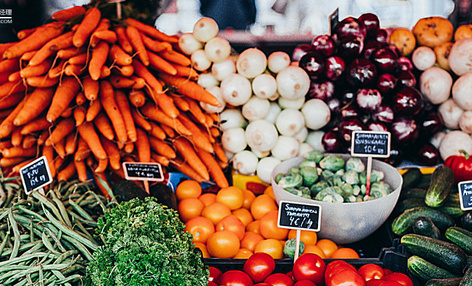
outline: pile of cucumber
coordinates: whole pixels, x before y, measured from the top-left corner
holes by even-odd
[[[472,284],[472,211],[465,212],[461,209],[458,193],[454,181],[454,175],[451,169],[442,165],[436,168],[432,174],[424,174],[417,168],[410,168],[403,175],[403,181],[402,193],[393,214],[394,218],[391,227],[394,234],[399,237],[401,244],[406,246],[409,257],[407,261],[408,271],[426,286],[447,285],[452,285],[468,286]]]

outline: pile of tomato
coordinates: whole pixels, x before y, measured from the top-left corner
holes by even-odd
[[[295,261],[292,270],[287,273],[281,273],[276,270],[276,262],[271,256],[265,253],[253,253],[245,262],[242,270],[230,270],[223,272],[214,266],[210,266],[210,273],[208,286],[324,286],[413,286],[412,280],[405,274],[396,272],[383,268],[379,265],[371,263],[362,265],[358,268],[344,260],[333,260],[327,264],[321,257],[312,253],[301,254]]]

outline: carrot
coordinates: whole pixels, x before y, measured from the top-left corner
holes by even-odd
[[[30,77],[26,78],[26,82],[29,86],[34,87],[52,87],[57,85],[59,81],[59,78],[57,77],[53,78],[45,76],[37,76],[35,77]]]
[[[13,82],[17,82],[22,79],[21,78],[20,71],[16,71],[16,72],[11,73],[9,77],[8,76],[8,81]]]
[[[125,142],[123,149],[124,147],[124,151],[129,154],[133,153],[135,145],[134,143],[130,142],[126,143]]]
[[[214,151],[213,147],[210,141],[207,136],[203,133],[193,121],[189,119],[186,115],[182,114],[179,118],[179,119],[182,123],[192,134],[191,139],[192,137],[192,142],[197,146],[210,153],[213,153]]]
[[[0,61],[0,72],[11,72],[9,73],[16,71],[20,69],[19,63],[17,59],[4,59]]]
[[[108,42],[110,44],[112,44],[116,42],[117,40],[117,36],[115,32],[110,30],[102,30],[100,31],[95,31],[92,35],[91,39],[100,40]],[[94,47],[93,43],[92,46],[93,47]]]
[[[62,181],[66,181],[72,178],[72,177],[76,172],[76,170],[75,165],[73,161],[70,161],[66,166],[66,167],[59,171],[57,175],[57,179],[59,182]]]
[[[165,93],[161,93],[156,97],[157,103],[160,109],[161,110],[168,116],[172,118],[175,118],[179,116],[180,112],[174,103],[172,98]]]
[[[32,135],[25,135],[21,144],[22,148],[26,149],[29,148],[30,148],[36,145],[37,140],[36,136]],[[19,128],[18,130],[20,130]]]
[[[7,117],[14,109],[14,107],[9,107],[11,108],[1,109],[0,112],[0,121],[1,121]]]
[[[166,73],[172,75],[176,75],[177,71],[172,64],[171,64],[166,60],[161,57],[155,53],[149,52],[149,56],[150,66],[157,70],[158,71]]]
[[[109,51],[109,55],[108,56],[111,61],[119,65],[130,65],[133,61],[132,57],[122,49],[120,45],[116,44],[112,45]]]
[[[54,145],[65,138],[65,137],[75,129],[75,123],[74,119],[70,118],[65,119],[58,122],[48,138],[45,143],[46,146],[53,145]]]
[[[111,199],[110,194],[109,196],[108,190],[110,189],[106,176],[103,172],[99,173],[95,172],[92,172],[93,177],[95,182],[103,195],[108,199]]]
[[[86,112],[85,108],[81,106],[78,106],[74,109],[73,113],[75,121],[75,125],[78,126],[85,122]]]
[[[77,147],[76,151],[74,155],[74,160],[78,161],[82,161],[89,156],[89,155],[91,151],[87,144],[85,140],[80,137],[78,137],[77,143]]]
[[[21,127],[21,131],[19,132],[23,135],[26,135],[34,132],[44,130],[51,126],[51,123],[48,121],[43,117],[38,117],[38,118],[31,121]]]
[[[122,90],[116,90],[115,95],[115,100],[118,106],[119,110],[123,117],[124,122],[128,137],[131,142],[136,142],[137,139],[136,128],[135,124],[127,96],[125,94]]]
[[[53,20],[60,21],[67,21],[78,16],[84,15],[87,9],[83,6],[74,6],[69,8],[58,11],[53,13],[51,17]]]
[[[32,66],[37,65],[41,63],[49,57],[53,55],[56,51],[72,47],[72,40],[73,32],[69,31],[50,40],[42,46],[40,48],[29,61],[28,65]]]
[[[0,141],[0,150],[1,150],[12,147],[13,146],[11,142],[11,140],[8,140],[4,141]]]
[[[133,52],[133,48],[126,34],[126,30],[124,26],[116,26],[114,29],[115,33],[116,32],[118,40],[118,42],[121,47],[126,53],[130,54]]]
[[[67,155],[65,149],[65,138],[63,138],[57,142],[53,145],[50,146],[53,146],[55,150],[59,157],[65,159],[66,155]]]
[[[51,40],[55,38],[61,34],[64,28],[63,22],[52,22],[39,27],[30,35],[24,39],[16,43],[3,52],[3,59],[9,59],[18,58],[24,53],[29,51],[36,50],[44,45]]]
[[[74,65],[85,65],[87,63],[88,57],[89,55],[87,53],[83,53],[83,54],[76,55],[68,59],[67,63]]]
[[[15,93],[8,95],[8,96],[1,99],[0,102],[0,109],[3,109],[12,107],[19,103],[24,97],[24,93],[22,92],[17,92],[19,93]]]
[[[108,31],[108,30],[110,27],[110,20],[109,20],[106,18],[102,18],[97,26],[90,36],[90,40],[89,43],[90,47],[95,48],[98,43],[101,39],[97,37],[96,38],[96,33],[99,33],[103,31]]]
[[[182,137],[178,137],[172,141],[177,151],[190,166],[200,175],[206,180],[209,180],[209,176],[208,169],[197,154],[194,148],[186,138]]]
[[[143,23],[131,18],[127,18],[125,21],[126,23],[135,27],[139,30],[145,34],[154,38],[158,40],[168,42],[174,44],[178,42],[179,38],[178,36],[170,36],[149,25]]]
[[[134,50],[138,55],[139,58],[144,66],[148,66],[150,64],[148,52],[145,46],[144,45],[143,40],[141,34],[137,28],[133,26],[127,26],[126,29],[126,34]]]
[[[196,70],[189,66],[184,66],[173,64],[175,65],[173,65],[177,72],[176,75],[177,76],[194,80],[196,80],[198,76],[198,72]]]
[[[213,145],[215,152],[215,154],[220,161],[226,163],[228,162],[228,160],[225,152],[221,144],[220,143],[217,143],[213,144]]]
[[[22,78],[25,78],[35,76],[45,75],[50,69],[52,65],[52,59],[45,59],[40,63],[34,66],[30,65],[27,66],[21,70],[20,69],[20,74]]]
[[[11,173],[14,174],[19,174],[21,168],[32,162],[32,161],[36,159],[37,158],[32,158],[30,159],[24,160],[24,161],[19,163],[11,168]]]
[[[22,108],[26,100],[22,100],[12,111],[0,124],[0,138],[4,138],[11,134],[11,133],[15,128],[15,124],[14,126],[13,121],[14,119]]]
[[[73,160],[74,166],[75,164],[75,169],[77,174],[77,178],[82,182],[86,182],[88,178],[87,174],[87,170],[86,165],[84,161],[81,161]]]
[[[24,29],[20,31],[17,33],[17,37],[19,40],[23,40],[24,39],[33,33],[37,28],[38,27],[33,27],[35,28],[25,29]],[[3,53],[4,49],[2,52]]]
[[[145,80],[147,84],[152,88],[151,92],[151,96],[157,104],[157,100],[154,98],[159,94],[163,92],[163,90],[162,85],[147,68],[137,61],[133,61],[132,65],[137,75]]]
[[[42,149],[42,156],[45,156],[51,173],[52,178],[53,176],[54,178],[56,174],[56,170],[54,166],[54,150],[52,146],[44,146]]]
[[[164,80],[167,84],[172,86],[176,88],[179,93],[198,101],[207,103],[214,106],[221,106],[221,104],[212,94],[196,83],[187,79],[180,77],[173,76],[165,74],[159,74],[160,78]]]
[[[159,53],[165,60],[166,60],[177,65],[184,66],[190,66],[192,62],[191,62],[190,58],[185,55],[173,50],[164,50]]]
[[[138,158],[140,162],[150,162],[151,158],[151,150],[150,141],[145,131],[139,128],[137,128],[137,139],[135,143],[138,155]]]
[[[57,78],[57,77],[61,76],[64,72],[65,66],[69,63],[65,60],[60,60],[56,65],[49,70],[47,76],[51,79]]]
[[[86,122],[78,127],[78,130],[80,135],[84,140],[96,158],[100,160],[100,159],[104,159],[108,156],[107,155],[101,144],[99,140],[99,137],[95,130],[95,129],[92,123]]]
[[[156,137],[151,136],[150,138],[149,136],[149,142],[151,149],[158,153],[159,154],[165,156],[170,159],[173,159],[177,157],[176,153],[172,147],[163,140],[155,138]]]
[[[68,134],[65,139],[65,145],[64,150],[65,148],[66,155],[70,155],[75,153],[77,146],[77,134],[74,132],[72,132]]]
[[[100,136],[100,141],[107,153],[110,167],[115,170],[119,170],[121,168],[121,164],[120,160],[121,160],[120,152],[116,145],[111,141],[107,139],[102,136]]]
[[[108,81],[104,80],[100,82],[100,96],[99,96],[102,106],[109,118],[112,124],[114,129],[117,136],[117,140],[122,143],[127,142],[128,138],[124,121],[123,117],[119,110],[119,108],[116,102],[113,87]]]
[[[83,105],[86,101],[86,99],[84,93],[79,91],[77,95],[76,96],[76,104],[79,106]]]
[[[61,59],[68,59],[74,56],[85,53],[87,48],[83,47],[78,48],[74,46],[74,47],[67,48],[58,50],[56,56]]]
[[[136,125],[147,131],[150,131],[151,129],[151,125],[149,121],[141,114],[136,110],[138,109],[130,109],[134,121]]]
[[[4,167],[4,168],[8,167],[12,167],[24,161],[25,159],[24,157],[20,157],[8,158],[2,157],[4,158],[0,158],[0,167]]]
[[[54,93],[54,88],[36,88],[33,92],[26,97],[25,100],[24,106],[18,114],[13,121],[14,125],[20,126],[25,124],[30,121],[38,117],[50,104],[52,100]]]
[[[199,174],[187,163],[179,159],[175,159],[177,160],[172,160],[169,165],[178,171],[184,174],[198,182],[201,183],[205,181],[205,179]]]
[[[228,187],[229,185],[228,181],[223,171],[216,160],[215,159],[211,154],[204,150],[200,148],[197,148],[197,151],[198,155],[206,166],[213,180],[214,180],[218,187],[223,188]]]
[[[23,136],[20,132],[20,128],[16,128],[12,131],[10,141],[12,142],[12,146],[21,146],[22,144]]]
[[[157,154],[153,152],[151,154],[151,158],[156,162],[162,165],[163,166],[168,166],[170,162],[170,160],[166,157],[162,155]]]
[[[147,34],[142,34],[143,42],[147,49],[154,52],[160,52],[164,50],[172,50],[172,44],[168,42],[164,42],[155,40],[146,35]]]
[[[91,58],[89,62],[88,69],[90,76],[93,80],[98,80],[100,77],[101,70],[106,61],[108,55],[109,47],[107,43],[102,41],[97,44],[97,45],[92,51],[92,53]]]
[[[70,107],[67,107],[65,111],[63,113],[62,112],[60,117],[65,118],[71,117],[73,113],[73,107],[69,106]]]
[[[190,106],[187,100],[181,96],[180,95],[176,95],[171,93],[173,98],[174,102],[178,108],[182,111],[189,111],[190,107]]]
[[[95,118],[93,122],[97,129],[103,136],[109,140],[113,140],[115,135],[115,133],[109,119],[108,118],[105,113],[99,113]]]
[[[155,137],[159,139],[163,140],[166,138],[166,134],[162,128],[157,124],[152,121],[149,121],[149,122],[151,126],[150,134]]]
[[[197,102],[197,101],[191,99],[187,99],[187,101],[189,105],[190,108],[189,109],[190,112],[198,122],[204,125],[206,125],[207,120],[206,115],[202,110],[200,106]]]
[[[27,149],[22,148],[24,147],[19,146],[15,146],[10,148],[2,150],[2,153],[3,157],[7,158],[20,157],[30,157],[35,156],[37,151],[35,147]]]
[[[0,86],[0,100],[3,98],[15,93],[25,91],[25,86],[21,81],[11,82],[7,82],[1,85]]]
[[[82,81],[84,91],[84,95],[88,100],[93,101],[96,99],[97,99],[99,91],[99,83],[98,81],[93,79],[90,77],[85,77]]]
[[[84,73],[84,69],[82,65],[78,65],[70,64],[64,68],[64,73],[66,76],[75,77],[76,77]]]
[[[46,140],[49,136],[49,131],[47,130],[42,130],[40,134],[38,135],[37,144],[39,146],[44,145],[44,144]]]
[[[108,66],[104,65],[103,65],[100,71],[100,79],[106,78],[107,77],[111,75],[111,70]]]
[[[79,47],[83,46],[90,35],[98,25],[100,21],[101,17],[101,13],[99,9],[95,7],[92,7],[87,10],[83,19],[80,23],[75,32],[73,36],[73,44],[75,47]]]
[[[164,113],[164,112],[153,106],[149,104],[145,104],[141,109],[141,112],[147,117],[160,123],[168,126],[174,129],[178,133],[182,135],[186,135],[190,136],[191,134],[190,130],[183,125],[179,120],[178,118],[172,118]]]
[[[101,111],[102,107],[100,100],[93,100],[95,101],[91,101],[86,113],[86,121],[89,122],[93,121],[99,112]]]
[[[69,105],[79,91],[80,86],[78,82],[75,78],[71,77],[63,77],[61,84],[57,88],[52,99],[52,101],[48,111],[46,115],[46,119],[50,122],[55,121]]]
[[[134,107],[140,107],[144,105],[146,101],[146,98],[144,92],[141,90],[133,90],[129,92],[129,99],[131,103]]]
[[[0,84],[2,84],[8,81],[9,79],[10,74],[11,76],[11,72],[0,72]]]
[[[115,68],[119,70],[120,74],[124,76],[129,77],[133,75],[135,71],[135,69],[133,65],[126,65],[122,66],[119,66],[121,67],[115,66]]]
[[[33,51],[26,52],[20,57],[20,61],[30,61],[37,52],[37,50],[33,50]]]
[[[174,129],[166,125],[162,125],[160,126],[161,128],[165,133],[168,138],[174,138],[176,135],[176,133]]]
[[[130,77],[126,77],[119,75],[111,75],[109,79],[110,83],[112,84],[115,89],[124,88],[132,88],[136,83],[135,79],[134,79]]]
[[[98,164],[96,168],[93,170],[96,172],[104,172],[106,169],[108,165],[108,158],[102,160],[98,160]]]

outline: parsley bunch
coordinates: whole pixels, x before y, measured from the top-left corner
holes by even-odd
[[[93,259],[89,264],[87,268],[88,277],[93,285],[126,285],[130,286],[157,285],[161,286],[170,285],[208,285],[209,268],[203,264],[201,254],[195,251],[195,247],[192,242],[193,236],[185,230],[185,226],[179,217],[177,212],[157,202],[155,198],[149,197],[144,200],[136,199],[121,203],[114,208],[110,209],[98,221],[98,231],[104,242],[93,254]]]

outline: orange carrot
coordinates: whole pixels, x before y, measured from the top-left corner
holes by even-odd
[[[95,130],[95,129],[92,123],[86,122],[78,127],[78,130],[80,135],[84,140],[87,144],[94,155],[97,159],[104,159],[108,156],[107,155],[101,144],[99,140],[99,137]]]
[[[120,75],[111,75],[109,79],[110,83],[112,84],[115,89],[128,88],[132,88],[136,83],[136,82],[133,78],[129,77],[125,77]]]
[[[75,125],[77,126],[81,125],[84,121],[85,123],[86,112],[85,108],[81,106],[77,106],[74,110],[73,115],[74,113]]]
[[[189,164],[185,162],[180,159],[171,160],[169,165],[175,169],[191,178],[200,183],[204,182],[205,180],[202,176],[195,171]]]
[[[134,50],[138,55],[139,58],[144,66],[148,66],[150,62],[149,61],[149,57],[148,52],[145,46],[144,45],[143,40],[141,34],[137,28],[133,26],[127,26],[126,29],[126,34]]]
[[[170,93],[171,94],[174,101],[174,102],[178,108],[182,111],[189,111],[190,107],[190,106],[187,100],[183,97],[179,95],[177,95]]]
[[[29,86],[34,87],[52,87],[57,85],[59,81],[59,78],[57,77],[54,78],[42,76],[37,76],[35,77],[30,77],[26,78],[26,82]]]
[[[57,175],[57,179],[59,182],[64,181],[66,181],[72,178],[72,176],[76,173],[76,169],[73,160],[66,165],[66,167],[59,171]]]
[[[87,62],[89,55],[87,53],[83,53],[72,57],[68,59],[67,63],[74,65],[85,65]]]
[[[162,85],[147,68],[137,61],[133,61],[132,65],[134,68],[135,72],[139,77],[143,78],[146,82],[151,88],[151,96],[156,103],[158,103],[156,99],[157,95],[162,93],[163,91]]]
[[[151,126],[150,134],[155,137],[159,139],[163,140],[166,138],[166,134],[162,128],[157,124],[152,121],[149,121],[149,122]]]
[[[6,140],[4,141],[0,141],[0,150],[1,150],[12,147],[13,145],[11,144],[11,140]]]
[[[205,125],[206,121],[206,115],[202,110],[200,106],[197,102],[197,101],[191,99],[187,99],[187,101],[189,105],[189,110],[196,120],[203,125]]]
[[[20,31],[17,33],[17,37],[19,40],[23,40],[24,39],[33,33],[37,28],[38,27],[33,27],[35,28],[25,29],[24,29]],[[2,52],[3,53],[4,49]],[[13,44],[12,42],[11,44]]]
[[[78,16],[84,15],[87,9],[83,6],[74,6],[69,8],[58,11],[52,14],[51,18],[54,20],[59,21],[67,21]]]
[[[82,182],[86,182],[88,178],[87,175],[87,170],[85,162],[83,160],[81,161],[73,160],[74,166],[75,164],[75,169],[77,174],[77,178]]]
[[[13,82],[17,82],[22,79],[21,78],[20,71],[16,71],[16,72],[11,73],[9,77],[8,76],[8,81]]]
[[[103,66],[106,61],[108,55],[109,47],[107,43],[102,41],[97,44],[97,45],[92,51],[92,55],[88,66],[88,70],[91,78],[94,80],[98,80],[100,77],[101,70]]]
[[[115,99],[114,90],[111,84],[108,81],[104,80],[100,82],[100,94],[99,98],[101,102],[102,106],[109,118],[112,124],[114,129],[117,136],[117,140],[122,143],[127,142],[128,138],[124,121],[123,117],[119,110],[118,106]]]
[[[104,65],[103,65],[100,71],[100,79],[106,78],[106,77],[110,76],[111,72],[111,70],[108,66]]]
[[[2,84],[8,81],[9,79],[10,74],[11,76],[11,72],[0,72],[0,84]]]
[[[72,38],[74,32],[70,31],[50,40],[44,45],[40,47],[40,48],[30,60],[28,65],[32,66],[37,65],[41,63],[49,57],[53,55],[57,50],[65,49],[72,46]]]
[[[24,147],[18,146],[15,147],[15,146],[10,148],[2,150],[2,153],[3,157],[7,158],[20,157],[30,157],[35,156],[37,151],[35,147],[34,147],[27,149],[22,148]]]
[[[64,68],[64,73],[66,76],[75,77],[76,77],[84,73],[84,69],[82,65],[78,65],[70,64]]]
[[[30,134],[31,135],[28,135],[24,136],[23,140],[21,144],[21,146],[25,149],[30,148],[36,145],[37,140],[36,136],[34,136]],[[21,130],[19,129],[18,129],[16,130]]]
[[[12,146],[21,146],[22,144],[23,136],[20,132],[20,128],[16,128],[12,131],[10,141],[12,142]]]
[[[54,88],[36,88],[32,93],[25,98],[24,106],[22,109],[14,119],[13,121],[14,125],[20,126],[25,124],[30,121],[38,117],[38,115],[42,113],[50,104],[52,100],[54,93]]]
[[[64,159],[66,157],[65,144],[65,138],[63,138],[57,142],[53,145],[50,146],[53,146],[55,150],[59,157]]]
[[[113,140],[115,135],[115,133],[108,117],[103,113],[99,113],[95,118],[93,122],[97,129],[103,136],[109,140]]]
[[[15,128],[15,124],[14,126],[13,121],[14,119],[22,108],[26,100],[22,100],[12,111],[0,124],[0,138],[4,138],[11,134],[11,133]]]
[[[221,144],[220,143],[217,143],[213,144],[213,145],[215,152],[215,154],[220,161],[226,163],[228,162],[228,160],[225,152]]]
[[[228,187],[229,185],[228,181],[223,171],[216,160],[215,159],[211,154],[204,150],[200,148],[197,148],[198,155],[206,166],[212,178],[218,186],[218,187],[223,188]]]
[[[107,188],[110,189],[106,176],[103,172],[99,173],[95,172],[92,172],[92,174],[96,183],[102,194],[103,195],[108,199],[111,199],[110,194],[109,196]]]
[[[21,70],[20,69],[20,74],[22,78],[25,78],[34,76],[38,76],[47,74],[47,73],[51,67],[52,63],[52,59],[45,59],[40,63],[34,66],[30,65],[27,66]]]
[[[98,164],[94,170],[96,172],[104,172],[106,169],[108,165],[108,158],[105,159],[99,160],[98,159]]]
[[[126,31],[124,26],[116,26],[114,29],[117,35],[118,41],[118,42],[121,47],[126,53],[130,54],[133,52],[133,48],[126,34]]]
[[[50,122],[55,121],[69,105],[79,91],[80,86],[78,82],[75,78],[71,77],[63,77],[61,84],[57,88],[55,92],[50,106],[48,111],[46,115],[46,119]]]
[[[213,153],[214,151],[213,147],[210,141],[206,135],[199,129],[197,125],[184,114],[182,114],[179,118],[179,119],[182,123],[192,134],[191,139],[192,137],[192,142],[197,146],[210,153]]]
[[[8,96],[1,99],[0,102],[0,109],[3,109],[15,106],[17,104],[24,98],[24,93],[22,92],[17,92],[19,93],[14,93]]]
[[[189,66],[184,66],[173,64],[175,65],[173,65],[177,72],[176,76],[177,76],[194,80],[196,80],[198,76],[198,72],[196,70]]]
[[[32,159],[23,160],[25,161],[21,162],[13,167],[11,169],[11,173],[14,174],[19,174],[21,168],[32,162],[32,161],[36,159],[37,158],[30,158]]]
[[[45,144],[46,146],[50,145],[54,145],[65,138],[65,137],[75,129],[75,123],[74,119],[70,118],[66,118],[58,122],[51,133],[49,137],[46,141]]]
[[[122,66],[119,66],[121,67],[115,66],[115,68],[119,70],[120,74],[124,76],[129,77],[133,75],[135,71],[135,69],[133,65],[126,65]]]
[[[119,109],[120,113],[122,114],[128,137],[131,142],[136,142],[137,138],[135,122],[134,121],[133,116],[131,113],[131,109],[129,104],[128,99],[124,92],[121,90],[116,90],[115,95],[115,99]]]
[[[108,55],[110,60],[118,65],[122,66],[123,65],[129,65],[131,64],[133,60],[131,56],[127,53],[118,45],[114,44],[115,45],[112,45],[109,51],[109,55]]]
[[[87,48],[83,47],[78,48],[74,46],[74,47],[67,48],[59,50],[57,52],[56,56],[61,59],[68,59],[74,56],[85,53]]]
[[[74,132],[72,132],[68,134],[65,139],[65,148],[64,148],[67,155],[75,154],[73,153],[76,151],[77,145],[77,134]]]
[[[172,50],[172,44],[168,42],[163,42],[155,40],[151,38],[145,34],[142,34],[143,42],[147,49],[154,52],[160,52],[164,50]]]
[[[51,123],[47,121],[44,117],[38,117],[38,118],[29,122],[23,126],[22,125],[20,133],[23,135],[26,135],[34,132],[44,130],[51,126]]]
[[[51,174],[52,177],[54,178],[56,174],[56,170],[54,166],[54,150],[52,146],[44,146],[42,149],[42,155],[46,157],[46,160],[48,164]]]
[[[0,86],[0,100],[3,98],[15,93],[25,91],[25,86],[21,81],[11,82],[7,82],[1,85]]]
[[[120,160],[121,160],[120,152],[116,145],[111,141],[107,139],[102,136],[100,136],[100,141],[107,153],[109,162],[111,168],[115,170],[119,170],[121,168],[121,164]]]
[[[159,154],[165,156],[170,159],[173,159],[177,157],[176,153],[172,147],[163,140],[161,140],[151,136],[152,137],[149,137],[150,148]]]
[[[178,42],[179,38],[178,36],[170,36],[166,34],[161,32],[155,28],[149,25],[143,23],[131,18],[127,18],[125,21],[126,23],[135,27],[139,30],[145,34],[154,38],[158,40],[167,42],[172,43],[174,44]]]
[[[164,50],[159,53],[165,60],[166,60],[177,65],[184,66],[189,66],[191,65],[191,61],[190,58],[185,55],[173,50],[169,51],[170,50]]]
[[[84,139],[83,139],[80,137],[78,137],[77,143],[77,147],[76,151],[74,155],[74,160],[79,161],[81,161],[88,157],[91,151]]]
[[[85,97],[89,100],[93,102],[96,98],[97,99],[99,91],[99,82],[89,77],[85,77],[82,81],[84,92]]]
[[[65,60],[60,60],[57,64],[48,71],[48,77],[52,79],[61,76],[64,72],[65,66],[69,63]]]
[[[13,72],[19,70],[19,63],[17,59],[4,59],[0,61],[0,72]]]
[[[153,152],[151,154],[151,158],[156,162],[162,165],[163,166],[168,166],[170,162],[170,160],[165,156],[157,154]]]
[[[126,143],[125,142],[123,149],[124,147],[124,151],[129,154],[133,153],[135,145],[134,143],[130,142]]]
[[[102,107],[100,100],[93,100],[95,101],[91,101],[86,113],[86,121],[89,122],[93,121],[99,112],[101,111]]]
[[[219,137],[221,133],[220,133],[219,129],[215,127],[212,127],[209,129],[211,137],[210,135],[209,137],[211,142],[213,143],[215,142],[214,138]]]
[[[111,44],[115,43],[117,40],[117,36],[115,32],[110,30],[103,30],[99,31],[95,31],[92,35],[91,39],[95,39],[105,41]],[[92,47],[94,46],[93,44]]]
[[[134,107],[140,107],[144,105],[146,101],[146,98],[144,92],[141,90],[133,90],[129,92],[129,99],[131,103]]]
[[[77,95],[76,96],[76,104],[79,106],[83,105],[86,101],[86,99],[84,93],[79,91]]]
[[[150,104],[146,104],[140,109],[144,116],[145,116],[160,123],[168,126],[174,129],[180,134],[182,135],[186,135],[190,136],[191,134],[190,130],[183,125],[179,120],[178,118],[172,118],[167,115],[162,111],[155,107]]]
[[[103,31],[107,31],[109,29],[110,25],[110,20],[106,18],[102,18],[97,26],[90,36],[90,40],[89,43],[90,47],[95,48],[98,43],[101,39],[95,36],[96,33],[99,33]]]
[[[47,130],[42,130],[38,137],[37,141],[37,145],[39,146],[44,145],[44,144],[46,140],[49,136],[49,131]]]
[[[176,135],[176,131],[172,128],[166,125],[160,125],[161,128],[165,133],[168,138],[174,138]]]
[[[147,131],[150,131],[151,129],[151,125],[149,121],[141,114],[135,109],[130,109],[131,113],[133,117],[133,121],[134,121],[136,125],[142,128]]]
[[[8,158],[2,157],[4,158],[0,158],[0,167],[4,167],[4,168],[8,167],[12,167],[24,161],[25,159],[24,157],[20,157]]]
[[[20,61],[30,61],[37,52],[37,50],[35,50],[33,51],[26,52],[20,57]]]
[[[161,110],[168,116],[172,118],[175,118],[179,116],[180,112],[174,103],[172,98],[165,93],[161,93],[156,97],[157,103],[160,109]]]
[[[62,114],[61,112],[61,117],[64,118],[71,117],[73,113],[73,107],[69,106],[70,107],[67,107],[65,111]]]
[[[197,154],[194,148],[187,139],[183,137],[179,137],[174,139],[172,143],[173,143],[178,153],[183,157],[184,161],[188,163],[194,170],[206,180],[209,180],[209,176],[208,169]]]
[[[137,139],[135,143],[138,155],[138,158],[140,162],[150,162],[151,158],[151,152],[150,141],[145,131],[139,128],[137,128]]]
[[[161,57],[155,53],[149,52],[149,56],[150,66],[155,69],[161,72],[163,72],[172,75],[176,75],[177,71],[172,64],[171,64],[166,60]]]
[[[75,32],[73,36],[73,44],[75,47],[79,47],[83,46],[90,35],[98,25],[100,21],[101,17],[101,13],[99,9],[95,7],[92,7],[87,10],[83,19],[80,23]]]

